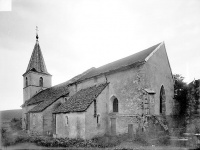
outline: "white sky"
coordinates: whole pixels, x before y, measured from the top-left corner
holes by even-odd
[[[22,74],[25,73],[35,42],[35,27],[39,26],[39,41],[48,71],[52,76],[53,85],[63,82],[92,67],[97,67],[132,54],[164,41],[166,46],[167,51],[173,74],[180,74],[185,77],[185,82],[190,82],[194,79],[200,79],[200,0],[95,0],[12,0],[12,11],[0,11],[0,84],[0,110],[13,109],[18,109],[23,102],[23,81]]]

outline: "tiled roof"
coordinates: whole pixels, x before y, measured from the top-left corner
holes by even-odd
[[[54,112],[54,113],[58,113],[75,112],[80,112],[84,111],[88,108],[95,98],[99,97],[98,96],[104,89],[108,84],[109,83],[106,83],[97,85],[84,89],[82,89],[72,96],[64,103],[59,106]]]
[[[144,50],[129,56],[118,60],[105,65],[98,68],[93,69],[93,70],[78,80],[79,81],[93,77],[101,74],[116,70],[120,68],[135,64],[143,62],[145,62],[146,57],[150,55],[161,43],[158,44]]]
[[[63,95],[64,93],[64,95],[68,93],[68,87],[64,85],[60,86],[61,85],[57,85],[55,86],[54,86],[50,88],[46,89],[35,95],[27,101],[26,101],[25,105],[28,105],[26,106],[37,104],[41,102],[46,101],[53,99],[55,99]]]
[[[33,71],[42,73],[46,74],[50,74],[47,71],[43,56],[41,51],[40,46],[38,41],[37,40],[33,50],[29,63],[27,69],[25,73],[27,73],[29,71]]]
[[[41,102],[28,112],[38,112],[42,111],[48,107],[50,105],[60,98],[61,96],[66,95],[69,93],[68,88],[67,86],[54,86],[54,87],[47,89],[41,92],[40,94],[36,95],[33,99],[37,101],[44,100]],[[30,105],[30,101],[28,104]],[[40,97],[39,99],[37,98]]]
[[[73,82],[74,82],[84,75],[94,69],[92,68],[87,70],[81,74],[80,74],[65,82],[52,87],[44,90],[35,95],[31,98],[25,102],[26,103],[22,105],[24,106],[25,105],[29,106],[30,105],[38,104],[38,105],[34,107],[31,111],[32,112],[36,112],[44,110],[46,108],[54,102],[60,97],[69,93],[68,89],[68,85]]]

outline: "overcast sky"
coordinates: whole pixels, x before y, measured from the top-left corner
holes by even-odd
[[[164,41],[168,55],[173,74],[180,74],[185,77],[185,82],[191,82],[194,78],[200,80],[200,0],[95,0],[12,0],[12,4],[11,11],[0,11],[0,82],[0,110],[13,109],[20,108],[23,102],[23,79],[22,74],[25,73],[35,42],[35,29],[37,25],[39,29],[39,41],[48,72],[53,75],[52,81],[53,85],[59,84],[92,67],[97,67],[113,61],[130,55]],[[0,0],[3,4],[4,0]]]

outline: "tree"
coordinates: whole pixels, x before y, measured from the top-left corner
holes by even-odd
[[[187,85],[183,80],[184,80],[184,77],[178,74],[174,74],[176,75],[173,75],[174,79],[174,91],[175,95],[174,93],[175,103],[175,108],[176,112],[175,113],[181,118],[185,117],[187,113],[188,104],[187,93],[188,86]]]
[[[188,87],[188,93],[187,97],[189,102],[188,105],[188,115],[189,117],[197,115],[200,113],[199,107],[200,105],[200,80],[195,80],[189,84]]]

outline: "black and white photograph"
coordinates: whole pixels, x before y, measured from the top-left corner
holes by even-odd
[[[134,150],[189,150],[200,149],[200,0],[0,0],[0,94],[0,149],[89,149]]]

